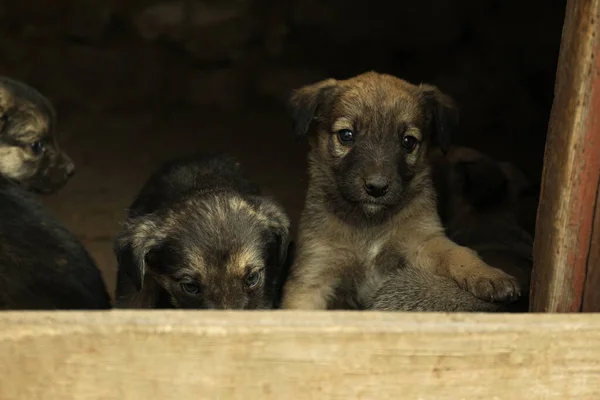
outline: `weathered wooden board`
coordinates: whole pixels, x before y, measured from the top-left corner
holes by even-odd
[[[596,202],[596,209],[590,242],[590,249],[588,254],[586,280],[583,294],[582,309],[583,312],[596,312],[600,311],[600,196],[598,196]]]
[[[93,312],[0,313],[0,400],[53,399],[185,400],[212,399],[332,399],[475,400],[600,399],[600,318],[589,314],[532,314],[526,315],[345,312],[293,312],[109,311]]]
[[[540,205],[538,209],[534,253],[534,268],[532,277],[531,310],[539,312],[581,312],[583,292],[586,277],[600,172],[600,0],[568,0],[555,84],[555,96],[547,136]],[[591,311],[600,311],[597,307]],[[600,285],[599,280],[593,285]]]

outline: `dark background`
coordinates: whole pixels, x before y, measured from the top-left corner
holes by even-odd
[[[77,173],[62,191],[44,199],[52,210],[82,239],[102,269],[112,293],[114,285],[115,263],[111,243],[131,201],[149,174],[165,159],[200,149],[224,149],[236,154],[268,194],[274,194],[285,206],[296,223],[304,200],[306,143],[295,143],[283,106],[290,89],[328,77],[344,78],[369,70],[391,73],[410,81],[434,83],[457,100],[460,107],[463,132],[457,143],[477,148],[501,160],[513,161],[537,181],[541,174],[545,136],[550,109],[565,6],[565,0],[427,0],[411,1],[287,0],[156,1],[146,0],[14,0],[0,2],[0,73],[26,81],[47,95],[57,107],[61,143],[77,164]]]

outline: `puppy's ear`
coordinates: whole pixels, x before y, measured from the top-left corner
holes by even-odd
[[[310,127],[312,122],[316,115],[319,107],[332,93],[337,84],[336,80],[331,78],[294,90],[289,98],[287,106],[288,112],[292,119],[293,128],[298,138],[307,133]]]
[[[162,239],[159,233],[158,221],[155,216],[145,215],[127,221],[123,230],[116,238],[114,246],[114,252],[116,256],[118,264],[118,269],[130,277],[133,284],[138,291],[142,290],[147,267],[147,257],[156,249],[160,246]]]
[[[0,134],[4,133],[8,120],[8,113],[7,115],[10,100],[10,93],[6,89],[1,86],[1,80],[0,82]]]
[[[449,96],[443,93],[435,86],[428,84],[422,84],[420,87],[424,95],[427,106],[432,111],[432,121],[435,138],[435,140],[441,151],[445,154],[449,149],[453,135],[457,132],[459,123],[459,114],[457,106],[454,100]]]
[[[492,160],[484,159],[479,159],[481,160],[460,162],[454,165],[455,170],[460,177],[459,181],[461,185],[462,193],[471,204],[478,209],[483,209],[495,206],[503,203],[507,198],[509,187],[509,183],[507,177],[497,163]]]
[[[273,247],[275,252],[274,256],[277,266],[281,267],[286,262],[289,245],[289,237],[291,224],[289,218],[282,206],[270,198],[262,197],[255,197],[254,200],[258,214],[262,216],[273,239]]]

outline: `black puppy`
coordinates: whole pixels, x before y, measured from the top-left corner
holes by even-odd
[[[212,153],[181,158],[166,163],[150,178],[133,203],[123,230],[116,239],[115,250],[119,265],[116,296],[116,307],[128,308],[269,309],[277,303],[281,272],[286,260],[290,222],[282,207],[273,200],[261,196],[258,187],[242,174],[239,163],[231,155]]]
[[[110,298],[99,270],[79,240],[51,215],[43,207],[35,197],[4,178],[0,177],[0,309],[107,309],[111,307]]]

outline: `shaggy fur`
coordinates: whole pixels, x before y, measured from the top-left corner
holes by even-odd
[[[275,201],[261,196],[258,187],[243,175],[239,164],[232,156],[225,154],[204,154],[173,160],[158,170],[145,185],[131,206],[128,218],[116,241],[115,250],[119,264],[117,294],[117,307],[133,308],[270,309],[276,304],[280,273],[286,259],[290,223],[283,209]]]
[[[431,177],[428,149],[435,143],[444,150],[448,148],[452,131],[458,126],[458,114],[453,100],[431,85],[415,85],[390,75],[368,72],[347,80],[328,79],[296,90],[290,98],[290,109],[298,136],[309,133],[309,186],[299,228],[297,254],[284,289],[282,308],[300,309],[364,308],[387,279],[404,266],[420,269],[430,274],[451,279],[461,288],[483,301],[512,302],[520,295],[520,286],[515,278],[486,264],[475,252],[450,240],[445,234],[437,212],[436,197]]]

